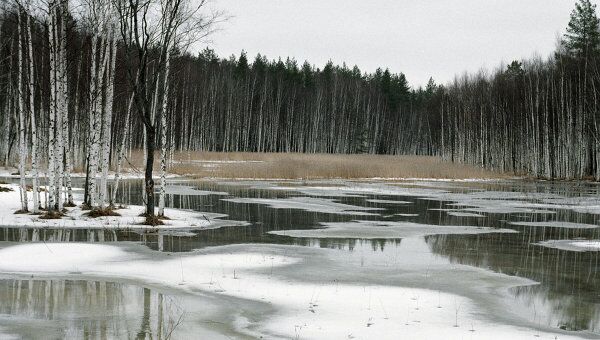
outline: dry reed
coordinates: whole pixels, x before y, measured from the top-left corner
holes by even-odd
[[[244,178],[267,179],[329,179],[333,178],[348,179],[389,178],[417,178],[462,179],[472,178],[481,179],[506,177],[506,175],[476,167],[448,162],[436,157],[422,156],[361,155],[279,153],[247,153],[193,152],[177,152],[174,156],[174,161],[168,172],[198,178],[214,178],[239,179]],[[134,152],[129,162],[138,170],[143,169],[143,152]]]

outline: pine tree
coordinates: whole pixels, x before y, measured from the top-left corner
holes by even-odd
[[[583,57],[588,57],[598,52],[600,47],[600,21],[595,13],[596,5],[592,4],[589,0],[579,0],[571,14],[571,19],[564,35],[563,44],[567,51],[574,56]]]
[[[520,77],[524,74],[524,71],[522,67],[522,63],[516,60],[514,60],[508,65],[505,73],[508,78],[513,79]]]

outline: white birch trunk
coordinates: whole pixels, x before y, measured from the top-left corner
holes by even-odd
[[[116,56],[116,40],[113,32],[112,43],[112,50],[109,57],[107,52],[105,57],[108,57],[111,65],[108,69],[106,96],[106,101],[104,109],[103,125],[102,154],[102,163],[101,165],[102,173],[100,189],[100,208],[104,208],[109,202],[107,201],[108,197],[108,175],[110,164],[110,145],[111,137],[112,115],[113,104],[114,82],[114,72]],[[109,46],[108,41],[106,44],[107,50]]]
[[[34,104],[35,94],[34,81],[35,81],[32,41],[31,26],[32,28],[30,15],[28,12],[27,19],[27,26],[29,66],[29,105],[30,111],[31,133],[32,144],[31,157],[32,179],[33,205],[33,213],[35,214],[39,212],[39,193],[38,182],[39,174],[37,158],[37,149],[38,145],[37,136],[36,118],[35,113],[35,102]]]
[[[166,113],[168,101],[169,84],[168,80],[170,71],[170,53],[169,49],[166,53],[165,69],[163,82],[162,105],[160,114],[161,124],[160,123],[161,140],[160,179],[159,205],[158,216],[164,216],[165,200],[166,174],[166,164],[167,150],[166,148],[167,144],[166,140],[167,134],[167,124]]]
[[[23,60],[22,39],[23,35],[21,18],[22,14],[19,8],[17,27],[18,31],[17,36],[18,41],[17,45],[18,51],[18,89],[17,93],[18,97],[19,134],[19,172],[20,176],[21,210],[23,213],[28,211],[26,179],[25,178],[25,165],[27,157],[27,152],[25,136],[25,121],[24,102],[23,79]]]
[[[125,124],[122,136],[117,153],[117,163],[113,185],[112,195],[111,200],[111,205],[115,206],[116,202],[116,198],[120,182],[120,178],[124,156],[125,146],[126,139],[129,134],[129,120],[134,100],[134,95],[132,92],[129,102],[128,107],[125,118]]]
[[[50,64],[49,68],[50,78],[50,94],[49,117],[49,140],[48,151],[49,155],[48,170],[48,174],[47,197],[46,202],[48,211],[52,211],[56,209],[55,192],[56,170],[56,138],[55,134],[56,124],[56,70],[55,52],[56,46],[54,38],[54,32],[56,28],[55,8],[56,4],[52,1],[49,5],[50,21],[50,26],[48,32],[48,37],[50,53]]]

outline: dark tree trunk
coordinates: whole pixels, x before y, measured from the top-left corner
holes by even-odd
[[[146,195],[147,200],[146,203],[146,216],[150,217],[154,216],[155,209],[154,192],[153,169],[154,162],[155,140],[155,130],[154,126],[146,125],[146,134],[147,138],[146,153],[145,185]]]

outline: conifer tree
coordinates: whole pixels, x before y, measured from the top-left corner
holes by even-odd
[[[597,6],[593,4],[588,0],[579,0],[571,14],[570,21],[564,35],[563,44],[567,51],[574,56],[586,58],[598,52],[600,47],[600,23],[595,10]]]

